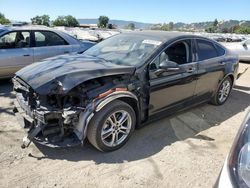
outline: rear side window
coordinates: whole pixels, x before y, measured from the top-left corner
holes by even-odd
[[[204,40],[197,39],[198,53],[198,55],[199,61],[203,61],[204,60],[213,58],[218,56],[217,50],[216,49],[213,43],[208,41]]]
[[[216,44],[215,45],[219,56],[223,56],[225,53],[225,49],[224,49],[220,46]]]
[[[11,32],[4,35],[0,37],[0,49],[20,48],[26,48],[30,47],[30,33],[27,31],[18,31],[14,32]]]
[[[46,31],[36,31],[35,34],[35,41],[36,47],[49,46],[66,45],[68,45],[68,43],[61,37],[55,33],[54,32]]]

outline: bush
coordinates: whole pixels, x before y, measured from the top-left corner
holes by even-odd
[[[11,23],[10,22],[10,20],[6,18],[5,18],[4,14],[0,13],[0,24],[4,24],[3,25]]]
[[[100,16],[98,20],[98,27],[101,28],[106,28],[109,21],[109,18],[106,16]]]
[[[62,26],[71,27],[75,27],[79,26],[79,23],[76,18],[70,15],[66,16],[59,16],[53,23],[54,26]]]

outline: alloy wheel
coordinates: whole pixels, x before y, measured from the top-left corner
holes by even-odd
[[[102,141],[105,145],[109,147],[113,147],[118,145],[122,143],[128,136],[131,130],[132,123],[132,119],[129,113],[123,110],[120,110],[113,113],[109,116],[106,119],[103,125],[101,132],[101,137]]]
[[[231,88],[231,84],[229,80],[225,80],[221,85],[221,86],[218,93],[218,101],[219,99],[220,103],[224,103],[222,102],[226,101],[227,98],[230,92]]]

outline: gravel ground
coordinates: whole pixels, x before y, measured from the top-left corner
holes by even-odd
[[[193,187],[213,187],[219,174],[221,168],[232,143],[234,137],[243,119],[250,104],[250,69],[237,82],[235,87],[232,92],[229,100],[224,105],[219,107],[208,104],[204,104],[155,122],[135,131],[128,143],[121,149],[117,151],[109,153],[102,153],[96,150],[89,144],[79,147],[64,149],[54,149],[32,145],[28,148],[23,150],[20,146],[25,133],[20,127],[15,117],[12,112],[14,95],[11,91],[11,83],[7,80],[0,81],[0,187],[111,187]],[[250,64],[246,64],[240,63],[240,69],[250,66]]]

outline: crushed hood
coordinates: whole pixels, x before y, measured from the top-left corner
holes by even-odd
[[[47,59],[44,61],[32,64],[16,72],[16,76],[20,78],[33,88],[33,90],[42,95],[50,93],[50,85],[55,81],[60,81],[63,86],[64,93],[66,93],[76,86],[85,81],[96,78],[106,76],[116,75],[123,74],[133,74],[135,67],[131,66],[117,65],[95,57],[90,56],[86,56],[79,54],[75,55],[65,55]]]

